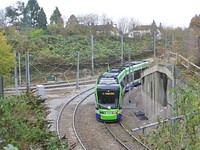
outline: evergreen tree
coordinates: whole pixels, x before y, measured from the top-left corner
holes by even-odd
[[[78,24],[78,20],[75,15],[72,14],[69,19],[68,18],[67,24]]]
[[[25,10],[25,6],[24,2],[17,1],[16,6],[10,6],[5,8],[5,16],[8,24],[9,22],[9,25],[13,25],[20,26],[23,24],[23,20],[25,13],[24,15]]]
[[[42,7],[39,12],[37,20],[38,26],[39,28],[46,29],[47,27],[47,18],[45,13]]]
[[[57,6],[56,8],[53,12],[53,13],[50,18],[50,24],[59,24],[59,22],[63,22],[60,20],[64,20],[60,17],[62,16]]]
[[[40,12],[40,8],[38,3],[37,0],[29,0],[26,6],[25,15],[26,13],[24,20],[28,26],[37,27],[38,25],[38,17]]]
[[[78,32],[79,32],[79,27],[81,26],[78,26],[79,23],[75,15],[72,14],[68,20],[66,26],[67,32],[70,34],[74,34]]]

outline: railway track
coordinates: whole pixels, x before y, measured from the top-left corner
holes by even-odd
[[[110,149],[121,150],[122,147],[120,148],[118,143],[114,140],[113,139],[111,135],[109,135],[102,122],[98,122],[95,118],[94,114],[94,101],[91,102],[94,98],[95,97],[89,98],[93,93],[93,87],[76,95],[66,102],[61,109],[59,114],[57,118],[57,131],[60,139],[61,138],[65,137],[68,139],[68,143],[69,149],[102,149]],[[106,143],[108,142],[109,144]]]
[[[141,140],[139,139],[130,132],[125,126],[122,122],[119,122],[120,126],[124,129],[125,132],[126,130],[127,134],[131,135],[129,136],[133,138],[133,140],[134,140],[140,145],[144,148],[142,149],[151,150],[148,146],[141,142]]]
[[[67,82],[66,81],[60,82],[42,83],[39,83],[44,86],[45,90],[49,90],[63,88],[71,87],[75,87],[77,84],[76,80],[72,80]],[[79,85],[83,85],[94,84],[96,80],[96,77],[92,77],[94,78],[89,78],[85,80],[83,79],[79,80]],[[14,94],[16,90],[15,89],[14,87],[8,87],[4,89],[4,92],[7,94]],[[21,92],[26,90],[26,86],[24,85],[20,85],[22,86],[18,86],[18,91]],[[36,86],[38,85],[32,84],[30,87],[31,90],[36,90]]]
[[[142,132],[138,132],[135,134],[134,135],[131,131],[132,128],[137,127],[141,124],[143,124],[144,121],[140,120],[135,116],[134,112],[138,110],[142,110],[143,108],[141,99],[141,95],[139,94],[140,88],[138,87],[133,89],[132,89],[130,94],[128,93],[124,96],[123,103],[123,116],[119,123],[111,124],[105,124],[106,128],[110,128],[108,129],[113,133],[109,133],[125,148],[123,149],[136,149],[149,150],[150,148],[141,141],[138,137],[138,136],[142,136],[143,134]],[[131,104],[129,101],[131,97]]]
[[[85,149],[83,144],[82,143],[80,138],[76,129],[75,118],[77,110],[80,104],[88,97],[92,94],[93,94],[93,88],[95,87],[92,87],[76,95],[66,102],[61,109],[58,115],[57,122],[56,128],[57,126],[57,131],[59,138],[61,138],[65,136],[66,138],[71,137],[71,139],[68,139],[68,145],[70,149],[74,148],[75,147],[79,147],[80,149],[80,146],[77,146],[79,141],[82,148]],[[77,141],[78,139],[78,143]]]
[[[150,150],[150,148],[144,144],[135,136],[128,131],[125,127],[122,122],[118,122],[120,123],[104,123],[105,126],[109,132],[114,138],[114,140],[115,138],[117,142],[118,141],[120,145],[122,145],[123,148],[127,150],[131,150],[135,149],[140,150]]]
[[[74,96],[66,101],[66,102],[60,110],[57,121],[57,125],[56,125],[59,138],[65,137],[68,139],[68,143],[69,149],[116,149],[114,150],[121,149],[150,149],[142,143],[136,136],[131,135],[128,128],[125,128],[121,122],[113,124],[106,124],[113,135],[110,134],[105,126],[103,122],[98,122],[95,118],[94,113],[95,115],[94,97],[90,97],[93,92],[92,87]],[[128,116],[124,116],[123,122],[127,125],[126,123],[132,123],[125,120],[131,120],[125,118]],[[128,117],[132,117],[131,115]],[[132,126],[134,125],[129,125]]]
[[[77,112],[78,108],[82,102],[86,100],[89,96],[90,96],[95,92],[92,92],[90,93],[86,96],[79,102],[74,110],[73,117],[73,129],[75,133],[76,137],[84,150],[86,150],[86,148],[81,140],[80,136],[79,135],[77,130],[75,117],[76,117]]]

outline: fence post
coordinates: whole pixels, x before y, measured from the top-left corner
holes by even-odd
[[[190,66],[190,64],[189,59],[188,61],[187,59],[188,70]]]
[[[168,63],[170,63],[170,53],[168,51],[167,56]]]

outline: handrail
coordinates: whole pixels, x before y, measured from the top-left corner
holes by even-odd
[[[191,62],[187,59],[178,53],[170,52],[169,53],[169,54],[176,55],[176,61],[179,60],[180,61],[180,59],[177,59],[179,58],[178,57],[184,60],[187,62],[187,65],[183,63],[181,63],[184,67],[189,68],[190,64],[191,65],[200,71],[200,67],[195,64],[192,62]]]

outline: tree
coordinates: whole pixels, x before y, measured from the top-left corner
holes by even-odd
[[[39,12],[37,20],[38,24],[37,28],[38,27],[44,29],[48,28],[47,27],[47,18],[45,13],[42,7]]]
[[[38,3],[37,0],[29,0],[26,6],[25,11],[24,21],[26,24],[26,25],[34,27],[37,27],[39,23],[38,22],[38,17],[40,12],[40,8]]]
[[[79,29],[78,24],[79,24],[77,19],[75,15],[71,15],[67,22],[66,26],[67,30],[67,32],[69,32],[71,34],[77,33],[78,31],[78,27]]]
[[[14,65],[14,56],[12,52],[11,51],[11,46],[7,44],[7,41],[4,35],[3,36],[3,32],[0,32],[0,61],[1,59],[0,64],[0,75],[7,75],[10,71],[10,70]]]
[[[21,28],[26,27],[24,26],[37,27],[44,29],[46,29],[47,25],[47,20],[46,15],[42,7],[40,10],[39,3],[38,5],[37,0],[29,0],[25,8],[25,3],[23,2],[18,1],[16,4],[16,6],[12,6],[6,7],[6,11],[5,15],[7,19],[7,23],[8,23],[11,25],[19,26]]]
[[[85,15],[80,15],[77,17],[77,21],[78,20],[80,24],[82,24],[86,26],[90,26],[91,24],[96,25],[100,24],[99,23],[99,18],[98,14],[87,14]]]
[[[61,16],[62,16],[57,6],[56,8],[53,12],[53,13],[50,18],[50,24],[59,24],[60,22],[60,25],[63,21],[64,22]]]
[[[200,15],[198,16],[199,15],[194,15],[196,16],[192,18],[190,24],[190,28],[198,29],[199,31],[200,27]]]
[[[16,6],[12,6],[6,7],[5,11],[5,15],[7,23],[8,23],[7,26],[9,25],[13,25],[20,26],[24,23],[23,22],[25,14],[25,3],[23,2],[17,1]]]
[[[6,21],[5,12],[2,10],[0,10],[0,29],[3,28],[7,27],[6,26],[6,22],[4,21]]]
[[[75,15],[72,14],[68,20],[67,22],[68,26],[70,24],[78,24],[78,21]]]
[[[121,34],[125,34],[129,32],[130,28],[132,27],[131,24],[131,23],[128,18],[120,18],[118,21],[117,25],[118,29],[119,30]]]
[[[112,20],[112,19],[107,17],[107,15],[106,14],[102,14],[102,16],[100,18],[100,24],[105,25],[113,21]]]

